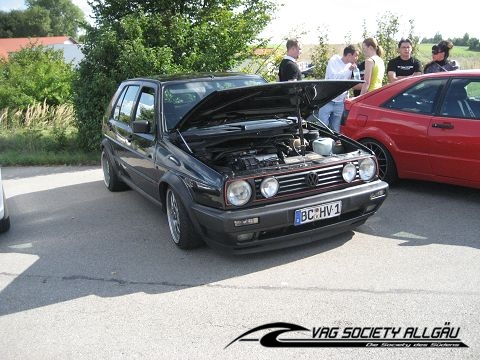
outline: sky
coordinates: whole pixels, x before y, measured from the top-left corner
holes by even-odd
[[[389,4],[385,1],[375,1],[341,0],[338,4],[334,1],[302,0],[275,0],[279,5],[283,4],[274,16],[275,18],[260,35],[269,38],[275,43],[283,43],[285,38],[292,36],[298,36],[301,42],[307,44],[318,44],[318,34],[328,34],[328,43],[335,44],[342,44],[350,42],[361,42],[364,23],[370,36],[374,34],[378,28],[376,20],[390,13],[398,17],[400,24],[399,38],[408,36],[409,20],[414,20],[414,34],[420,37],[432,38],[436,33],[440,33],[444,38],[454,38],[463,37],[466,32],[470,37],[480,39],[480,28],[478,24],[478,12],[472,8],[472,1],[462,0],[457,0],[446,5],[428,1],[411,0],[393,1]],[[25,8],[24,0],[0,0],[0,10],[6,11]],[[73,2],[88,15],[91,10],[86,0],[73,0]]]

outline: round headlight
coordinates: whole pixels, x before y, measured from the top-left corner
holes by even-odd
[[[278,191],[279,187],[279,183],[278,183],[277,179],[276,179],[272,177],[268,177],[270,178],[265,178],[261,183],[260,188],[262,195],[266,198],[270,198],[276,195]]]
[[[245,204],[249,201],[252,194],[252,189],[248,182],[243,180],[239,180],[233,182],[228,185],[226,193],[228,202],[236,206],[241,206]]]
[[[360,178],[364,181],[369,181],[373,179],[376,174],[377,169],[376,168],[376,162],[371,158],[366,158],[359,161],[359,172]]]
[[[346,182],[350,183],[351,182],[355,179],[356,175],[356,169],[355,165],[351,163],[347,163],[344,167],[342,173],[343,178]]]

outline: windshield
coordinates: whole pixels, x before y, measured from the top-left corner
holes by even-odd
[[[182,83],[167,84],[164,88],[163,97],[163,113],[167,129],[170,130],[175,127],[179,120],[201,100],[214,91],[253,85],[265,84],[265,80],[261,78],[226,78],[222,79],[216,79],[186,82]]]

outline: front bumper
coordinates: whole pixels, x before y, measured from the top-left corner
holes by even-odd
[[[257,252],[293,246],[318,240],[336,235],[350,230],[364,223],[376,211],[386,198],[388,191],[388,183],[378,180],[373,182],[360,185],[349,188],[316,195],[253,208],[227,211],[206,207],[198,204],[192,204],[192,221],[195,221],[201,230],[204,240],[212,247],[239,254]],[[294,226],[294,216],[295,210],[332,202],[335,201],[342,201],[342,214],[336,217],[320,220],[298,226]],[[258,223],[240,226],[235,226],[235,221],[258,218]]]

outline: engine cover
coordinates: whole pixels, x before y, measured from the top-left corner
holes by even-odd
[[[252,155],[237,157],[232,160],[230,164],[233,170],[238,171],[249,170],[278,165],[280,160],[276,154],[267,154],[265,155]]]

